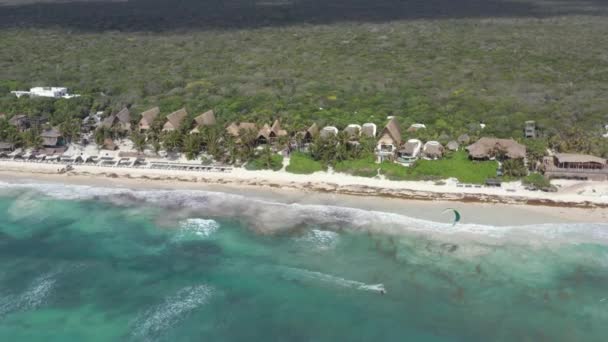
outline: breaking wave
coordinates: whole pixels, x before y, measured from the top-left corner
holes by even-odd
[[[41,192],[54,198],[68,200],[100,200],[123,206],[152,205],[169,209],[173,212],[180,212],[186,217],[229,218],[243,220],[250,227],[261,233],[269,234],[305,228],[323,227],[323,231],[339,232],[343,230],[358,232],[382,233],[395,235],[404,234],[421,234],[453,242],[461,238],[487,243],[497,243],[508,241],[526,244],[541,244],[547,242],[568,242],[572,243],[587,242],[608,244],[608,224],[601,223],[589,224],[548,224],[498,227],[489,225],[471,224],[459,224],[455,226],[449,224],[414,218],[399,214],[335,206],[292,203],[288,204],[239,195],[218,192],[183,190],[138,190],[44,183],[20,184],[0,182],[0,189],[12,190],[17,189]],[[209,221],[198,219],[183,220],[183,227],[199,229],[202,236],[213,233],[215,225]],[[335,238],[329,233],[318,233],[306,237],[321,242]]]
[[[297,238],[297,240],[311,245],[315,248],[322,250],[327,250],[335,248],[339,240],[339,234],[335,232],[317,229],[311,229],[306,235]]]
[[[10,295],[0,298],[0,317],[15,311],[25,311],[35,309],[42,305],[53,289],[56,282],[55,273],[50,273],[39,277],[33,281],[31,283],[24,292],[18,295]]]
[[[193,218],[184,220],[179,223],[180,229],[180,234],[178,234],[178,237],[182,237],[187,234],[193,234],[199,237],[207,238],[209,237],[218,230],[220,226],[216,220],[210,219]]]
[[[213,289],[205,285],[199,285],[182,288],[175,294],[166,298],[163,303],[145,312],[136,319],[132,333],[134,338],[146,340],[154,340],[159,337],[165,332],[177,323],[181,321],[187,314],[207,303],[213,293]]]

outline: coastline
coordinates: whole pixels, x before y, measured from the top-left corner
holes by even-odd
[[[58,164],[43,164],[2,161],[0,165],[0,179],[11,182],[36,181],[107,187],[122,187],[136,189],[204,190],[242,194],[252,194],[291,203],[326,204],[400,213],[427,219],[438,219],[437,208],[451,207],[475,213],[478,218],[474,223],[513,224],[536,224],[550,221],[559,222],[564,220],[572,222],[605,222],[608,218],[608,197],[604,195],[604,187],[608,193],[608,185],[601,182],[569,182],[559,193],[545,193],[521,190],[511,193],[505,189],[485,188],[463,188],[447,185],[436,185],[431,182],[403,182],[374,179],[338,174],[295,175],[284,172],[235,170],[231,173],[207,173],[187,171],[100,167],[96,166],[75,166],[73,171],[58,173],[65,166]],[[478,215],[478,211],[487,211],[486,215]],[[595,192],[588,191],[591,186]]]

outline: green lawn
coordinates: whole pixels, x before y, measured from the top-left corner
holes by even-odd
[[[356,176],[373,177],[377,175],[379,168],[381,174],[387,178],[393,180],[435,180],[451,178],[457,178],[460,182],[482,184],[488,178],[492,178],[496,176],[497,163],[494,161],[481,161],[483,162],[472,161],[468,159],[466,152],[460,151],[440,160],[418,160],[414,166],[407,168],[395,163],[389,163],[375,164],[373,157],[367,157],[363,159],[345,161],[338,163],[335,167],[335,171],[351,174]]]
[[[487,178],[491,178],[496,177],[496,172],[498,165],[496,161],[470,161],[465,151],[459,151],[443,159],[437,160],[419,160],[407,171],[412,179],[429,179],[433,178],[437,179],[456,178],[461,182],[468,183],[483,184]]]
[[[325,171],[327,169],[319,162],[314,160],[306,154],[297,152],[298,153],[293,153],[290,157],[290,164],[286,167],[286,171],[291,173],[298,174],[311,174],[315,172],[321,171]]]

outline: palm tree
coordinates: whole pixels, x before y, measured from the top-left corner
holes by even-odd
[[[131,134],[130,138],[133,142],[134,146],[139,152],[143,152],[146,146],[146,139],[145,135],[134,130]]]
[[[40,136],[38,131],[34,129],[30,129],[22,134],[22,139],[25,145],[34,149],[37,149],[43,146],[43,141],[41,137]]]
[[[70,119],[65,121],[60,125],[60,131],[63,136],[66,140],[66,143],[69,144],[74,140],[78,139],[78,138],[80,134],[80,122],[74,119]]]
[[[192,135],[187,135],[183,140],[183,150],[188,160],[192,160],[196,158],[198,155],[200,151],[201,144],[199,136],[194,134],[190,134]]]
[[[168,151],[175,151],[179,149],[183,146],[182,143],[183,143],[181,133],[178,131],[172,131],[166,134],[165,134],[162,140],[163,147]]]

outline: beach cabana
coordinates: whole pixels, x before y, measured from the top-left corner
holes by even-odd
[[[184,107],[172,113],[167,116],[167,120],[163,127],[162,131],[164,132],[168,132],[178,130],[180,129],[181,125],[186,118],[188,114]]]
[[[344,130],[350,139],[355,139],[359,137],[361,133],[362,129],[362,128],[360,125],[356,124],[349,124]]]
[[[271,125],[269,137],[272,141],[277,138],[282,136],[286,136],[288,135],[287,131],[282,129],[280,122],[278,119],[274,121],[272,127]]]
[[[415,161],[418,157],[422,149],[422,142],[417,139],[409,139],[398,152],[398,162],[399,162],[408,166]]]
[[[314,123],[305,131],[303,140],[304,144],[310,144],[319,134],[319,129],[316,123]]]
[[[368,137],[373,138],[376,136],[377,128],[377,126],[373,123],[366,123],[362,125],[361,131],[361,135],[364,136]]]
[[[158,116],[160,113],[159,107],[155,107],[143,112],[141,115],[142,116],[139,122],[139,127],[140,131],[145,131],[151,129],[154,121]]]
[[[495,158],[504,159],[502,158],[513,159],[522,159],[526,157],[526,149],[525,145],[520,144],[512,139],[506,139],[488,138],[484,137],[466,148],[469,153],[469,157],[472,159],[482,160]]]
[[[396,117],[391,117],[389,121],[381,133],[376,147],[377,161],[380,162],[387,160],[393,161],[398,150],[401,145],[402,140],[401,131],[398,123]]]
[[[338,130],[336,127],[332,126],[326,126],[320,131],[319,135],[321,139],[327,139],[332,136],[336,136],[338,134]]]
[[[46,147],[56,147],[62,145],[63,145],[63,139],[62,135],[57,127],[53,127],[42,132],[40,135],[43,141],[42,145]]]
[[[426,158],[433,159],[437,159],[442,157],[443,156],[444,148],[439,142],[435,141],[427,141],[424,145],[423,149],[423,153]]]
[[[457,141],[454,140],[449,142],[448,143],[446,146],[448,150],[453,151],[457,151],[459,149],[459,145]]]
[[[200,133],[203,127],[207,127],[215,125],[216,123],[215,115],[213,110],[208,110],[210,111],[205,112],[194,118],[194,125],[195,127],[189,132],[192,134]]]
[[[258,132],[256,139],[256,143],[259,145],[263,145],[269,143],[270,139],[271,131],[271,127],[267,124],[265,124]]]

